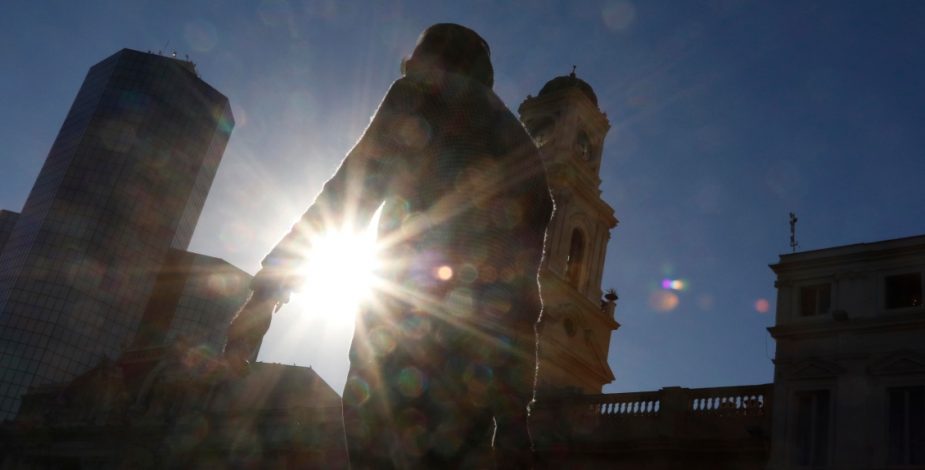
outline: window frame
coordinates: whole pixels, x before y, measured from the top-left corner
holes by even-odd
[[[883,468],[897,469],[908,468],[918,468],[925,463],[925,459],[922,463],[890,463],[890,434],[891,430],[890,421],[891,390],[920,388],[925,394],[925,382],[922,378],[914,379],[910,381],[908,376],[902,379],[890,380],[882,384],[882,413],[881,420],[883,432],[882,448],[882,453],[880,460],[883,464]],[[909,449],[906,449],[907,453],[911,450],[911,444]]]
[[[564,275],[566,282],[576,289],[582,291],[584,287],[589,258],[588,239],[586,232],[582,227],[576,225],[571,229],[568,245],[568,249],[566,255]],[[578,237],[578,245],[580,245],[577,251],[577,262],[573,261],[573,249],[576,244],[576,234]]]
[[[925,286],[923,286],[923,281],[924,277],[922,271],[916,270],[891,270],[889,273],[883,273],[880,277],[879,287],[881,294],[880,304],[879,307],[885,312],[903,312],[921,310],[925,307],[925,302],[923,302],[923,293],[925,293]],[[914,305],[890,307],[889,304],[890,301],[888,285],[888,279],[901,277],[905,276],[917,276],[919,281],[918,300],[918,304]]]
[[[832,282],[825,280],[816,280],[802,283],[797,286],[796,293],[796,318],[824,317],[830,315],[833,310],[834,302],[834,291]],[[804,313],[803,309],[804,305],[804,291],[808,291],[809,289],[813,289],[818,293],[815,302],[815,311],[812,313]],[[827,308],[825,311],[819,311],[820,299],[818,295],[819,289],[826,286],[828,295]]]
[[[790,421],[789,432],[789,443],[790,454],[788,460],[794,468],[826,468],[832,466],[833,454],[833,449],[836,438],[837,425],[836,420],[836,395],[834,387],[830,384],[824,384],[807,384],[803,387],[796,388],[790,391],[791,406],[789,412]],[[823,462],[803,464],[798,462],[799,454],[798,422],[799,418],[798,402],[800,395],[807,395],[822,392],[828,393],[827,414],[827,427],[825,435],[826,441],[823,445],[825,454]]]

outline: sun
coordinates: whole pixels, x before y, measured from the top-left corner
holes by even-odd
[[[360,304],[372,297],[377,285],[377,271],[380,266],[379,251],[375,230],[372,226],[363,231],[355,231],[343,229],[329,231],[312,238],[312,243],[307,255],[302,275],[304,282],[296,294],[306,304],[311,315],[322,317],[329,321],[352,321]]]

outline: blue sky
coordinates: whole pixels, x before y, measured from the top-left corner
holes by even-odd
[[[612,124],[603,155],[603,195],[621,220],[610,241],[603,288],[616,287],[621,295],[609,358],[617,379],[605,391],[649,390],[672,385],[695,387],[771,382],[774,345],[765,328],[773,323],[775,292],[769,264],[789,250],[787,212],[797,211],[800,250],[925,234],[922,178],[925,174],[925,55],[925,4],[910,2],[756,2],[733,0],[674,2],[608,0],[597,2],[459,2],[407,1],[355,3],[330,1],[176,2],[4,2],[0,9],[0,143],[0,208],[19,211],[89,66],[124,47],[190,55],[204,79],[230,98],[237,123],[190,249],[223,258],[250,272],[309,203],[364,127],[420,31],[434,22],[458,22],[476,29],[491,44],[498,93],[512,110],[548,80],[578,66],[578,75],[592,85]],[[276,318],[261,359],[312,366],[338,391],[343,383],[351,322],[332,321],[296,301]],[[652,301],[665,278],[686,280],[674,310],[660,311]],[[769,300],[769,314],[756,311],[758,299]]]

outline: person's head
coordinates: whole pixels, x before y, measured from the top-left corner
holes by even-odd
[[[449,23],[441,23],[430,26],[422,33],[411,56],[402,62],[402,73],[427,72],[435,69],[465,75],[489,87],[493,86],[493,70],[490,59],[490,50],[488,44],[474,31],[461,25]]]

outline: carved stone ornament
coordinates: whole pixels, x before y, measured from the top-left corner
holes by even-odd
[[[899,351],[874,362],[868,367],[869,373],[876,376],[896,375],[925,374],[925,355],[911,351]]]
[[[833,378],[844,372],[844,368],[834,363],[815,358],[800,361],[791,366],[787,377],[792,380],[804,380],[826,378]]]

